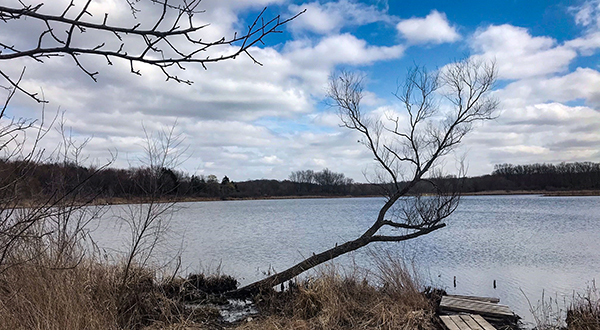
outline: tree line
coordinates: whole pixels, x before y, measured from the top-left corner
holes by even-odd
[[[225,176],[220,179],[215,175],[193,175],[173,168],[140,166],[126,169],[85,167],[74,163],[56,162],[35,163],[0,159],[0,179],[4,182],[19,182],[14,192],[20,200],[27,201],[46,200],[56,192],[56,187],[60,186],[67,190],[77,188],[90,198],[151,198],[158,194],[164,198],[179,198],[183,197],[217,199],[240,198],[254,198],[316,195],[323,196],[358,196],[379,195],[381,191],[376,185],[356,183],[341,173],[337,173],[327,169],[320,171],[309,170],[293,172],[288,180],[270,180],[266,179],[235,182]]]
[[[14,192],[21,200],[34,200],[48,197],[55,193],[57,185],[69,189],[82,189],[86,192],[85,196],[109,198],[144,198],[157,191],[153,185],[158,177],[158,192],[162,196],[218,199],[239,198],[252,198],[298,196],[377,196],[384,193],[385,185],[378,184],[358,183],[341,173],[337,173],[327,168],[320,171],[302,170],[292,172],[287,180],[272,180],[266,179],[235,182],[225,176],[220,179],[215,175],[191,175],[183,171],[169,168],[158,168],[142,167],[123,169],[86,167],[71,163],[48,163],[26,164],[22,161],[0,160],[0,178],[4,183],[21,178]],[[463,178],[459,190],[464,193],[495,191],[544,190],[548,191],[565,190],[589,190],[600,189],[600,163],[584,162],[572,163],[514,165],[512,164],[500,164],[495,166],[492,174],[475,177]],[[420,186],[412,189],[421,190],[428,190]]]
[[[475,192],[495,190],[504,190],[508,191],[523,190],[540,190],[549,191],[572,190],[595,190],[600,189],[600,163],[586,162],[577,162],[567,163],[563,162],[558,164],[539,163],[523,165],[503,164],[496,165],[491,175],[471,178],[466,180],[463,188],[464,192]]]

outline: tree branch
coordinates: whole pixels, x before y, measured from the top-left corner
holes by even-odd
[[[251,53],[250,49],[258,43],[264,44],[263,39],[270,34],[281,33],[280,27],[306,12],[302,11],[284,20],[278,15],[268,20],[264,19],[266,8],[260,12],[244,34],[240,35],[236,34],[231,38],[223,37],[214,41],[205,41],[196,34],[209,25],[196,25],[192,19],[200,0],[192,0],[184,6],[174,6],[165,1],[151,0],[161,6],[162,10],[150,29],[140,29],[140,22],[132,27],[115,26],[107,24],[108,13],[104,13],[104,21],[100,24],[87,21],[85,17],[91,15],[88,8],[92,0],[87,0],[82,8],[73,19],[66,16],[74,4],[72,0],[60,16],[41,13],[42,3],[34,6],[22,4],[21,8],[0,6],[0,20],[9,23],[13,21],[26,19],[43,22],[45,27],[40,33],[34,47],[27,49],[19,49],[7,42],[0,41],[0,61],[22,58],[30,58],[40,62],[51,57],[68,55],[72,57],[76,66],[96,82],[97,71],[87,69],[79,60],[78,56],[101,56],[107,59],[108,65],[112,65],[111,58],[116,58],[130,62],[132,73],[140,75],[140,71],[134,69],[134,63],[143,63],[160,68],[167,80],[191,84],[191,81],[179,78],[173,71],[184,70],[183,63],[199,64],[206,69],[206,64],[233,59],[243,54],[248,56],[255,64],[262,65]],[[109,33],[103,39],[98,41],[95,46],[87,47],[78,46],[80,35],[91,31]],[[18,87],[6,71],[0,70],[0,74],[11,86]],[[68,26],[64,36],[59,35],[54,31],[63,24]],[[214,49],[223,49],[225,53],[210,55],[199,55]],[[19,90],[37,101],[42,102],[33,94],[19,87]],[[175,14],[167,29],[161,29],[162,25],[167,24],[167,17],[173,17],[170,13]],[[180,27],[179,23],[183,20],[185,14],[188,18],[186,27]],[[134,2],[128,1],[135,18]],[[142,46],[135,48],[136,39],[141,42]],[[118,41],[118,46],[111,47],[114,41]],[[127,51],[127,46],[134,47]],[[125,41],[122,36],[128,36]]]
[[[432,232],[438,229],[445,227],[446,226],[445,222],[437,225],[424,229],[418,231],[410,234],[398,236],[391,236],[375,235],[370,238],[370,242],[396,242],[403,241],[415,238]]]

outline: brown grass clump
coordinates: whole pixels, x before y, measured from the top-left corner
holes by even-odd
[[[597,288],[594,281],[591,287],[589,287],[586,294],[575,299],[568,311],[566,320],[569,330],[595,330],[600,329],[600,292]]]
[[[157,280],[152,269],[133,268],[127,280],[123,283],[123,268],[116,265],[108,265],[90,261],[85,261],[71,268],[65,269],[54,269],[47,267],[44,263],[30,262],[9,268],[0,273],[0,329],[140,329],[150,326],[155,329],[163,328],[184,329],[191,326],[195,329],[213,329],[212,324],[218,324],[219,312],[211,307],[188,308],[184,303],[183,296],[168,294]]]
[[[412,329],[435,329],[434,320],[434,307],[420,291],[420,286],[404,263],[398,262],[380,264],[381,284],[374,285],[356,275],[341,275],[333,267],[283,293],[272,292],[259,298],[259,306],[263,316],[256,320],[239,325],[237,329],[241,330],[264,329]]]
[[[39,264],[29,263],[7,269],[0,276],[0,329],[116,329],[118,315],[114,297],[113,273],[104,268],[92,264],[79,266],[69,269],[50,269]]]

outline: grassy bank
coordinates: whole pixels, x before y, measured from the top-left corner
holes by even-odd
[[[350,274],[342,274],[334,268],[327,268],[318,272],[316,276],[292,286],[291,290],[278,293],[273,292],[257,297],[261,314],[256,320],[240,325],[238,329],[250,330],[259,329],[404,329],[438,329],[435,316],[436,302],[434,298],[425,294],[414,272],[402,262],[389,259],[378,263],[378,275],[369,277],[361,276],[354,272]]]
[[[596,330],[600,329],[600,293],[594,281],[585,291],[578,293],[574,293],[570,301],[562,300],[557,297],[545,296],[543,292],[541,300],[535,306],[528,300],[530,307],[530,312],[533,317],[536,330]]]
[[[167,196],[152,200],[153,202],[162,203],[208,202],[219,201],[235,201],[258,200],[282,200],[305,199],[323,199],[346,198],[374,198],[383,197],[380,195],[362,195],[358,196],[348,195],[307,195],[297,196],[292,195],[288,196],[268,196],[246,197],[226,197],[222,198],[214,197]],[[491,196],[514,195],[536,195],[560,197],[563,196],[600,196],[600,190],[569,190],[561,191],[539,190],[516,190],[512,191],[502,190],[487,191],[460,193],[464,196]],[[115,205],[138,204],[148,203],[149,199],[144,197],[124,197],[97,197],[93,201],[83,200],[74,204],[81,205]],[[40,207],[40,202],[36,200],[31,200],[23,199],[18,203],[17,207],[23,208]]]
[[[579,330],[596,329],[600,329],[600,292],[594,283],[591,287],[588,288],[585,294],[577,295],[571,305],[567,312],[566,318],[565,320],[569,329]]]
[[[122,267],[87,259],[67,268],[55,268],[44,262],[28,262],[5,269],[0,275],[0,329],[230,329],[249,330],[334,329],[441,329],[436,316],[436,303],[440,297],[438,291],[425,290],[412,270],[403,263],[390,259],[378,263],[380,270],[367,276],[355,272],[347,273],[332,267],[323,268],[305,280],[288,284],[284,291],[267,291],[248,298],[254,301],[259,312],[233,324],[223,322],[217,306],[228,303],[219,294],[235,288],[236,280],[228,276],[198,274],[185,277],[166,277],[149,268],[135,268],[124,283]],[[581,330],[600,329],[600,293],[594,285],[581,295],[576,295],[565,312],[557,313],[549,305],[534,311],[538,329],[566,329]]]
[[[218,321],[218,312],[211,308],[190,309],[185,306],[183,299],[175,295],[170,295],[154,272],[148,269],[135,269],[123,284],[122,267],[108,265],[95,262],[85,261],[74,267],[62,269],[55,269],[39,263],[29,263],[9,268],[0,275],[0,329],[140,329],[150,326],[179,324],[208,325],[207,330],[212,328],[208,323]]]
[[[216,306],[224,302],[219,293],[234,288],[236,281],[230,277],[196,275],[185,278],[160,276],[150,269],[136,268],[123,284],[123,267],[85,260],[69,268],[57,269],[37,260],[5,269],[0,276],[0,329],[226,329],[435,329],[435,306],[421,291],[421,287],[412,275],[400,263],[382,264],[382,275],[371,279],[353,274],[348,275],[329,268],[283,292],[269,291],[250,298],[256,302],[259,314],[235,324],[227,324],[221,321]],[[375,286],[370,280],[380,283]]]

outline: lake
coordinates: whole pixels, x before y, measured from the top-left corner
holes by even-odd
[[[425,236],[401,243],[373,243],[366,248],[336,259],[335,264],[347,267],[373,267],[371,251],[384,251],[414,263],[426,284],[445,289],[449,293],[498,297],[526,320],[532,320],[525,295],[535,305],[545,291],[546,296],[569,301],[575,292],[583,292],[600,273],[600,197],[546,197],[531,195],[513,196],[467,196],[462,198],[459,208],[447,221],[448,226]],[[181,203],[171,220],[171,232],[166,244],[161,245],[159,254],[163,260],[181,250],[183,273],[220,268],[222,272],[235,276],[244,285],[261,278],[270,271],[281,271],[310,255],[357,237],[372,224],[384,200],[380,198],[336,198],[330,199],[258,200]],[[101,247],[122,250],[126,231],[105,218],[93,235]],[[120,212],[124,206],[112,206],[105,216]],[[452,284],[456,275],[456,289]],[[492,287],[495,279],[498,288]]]

